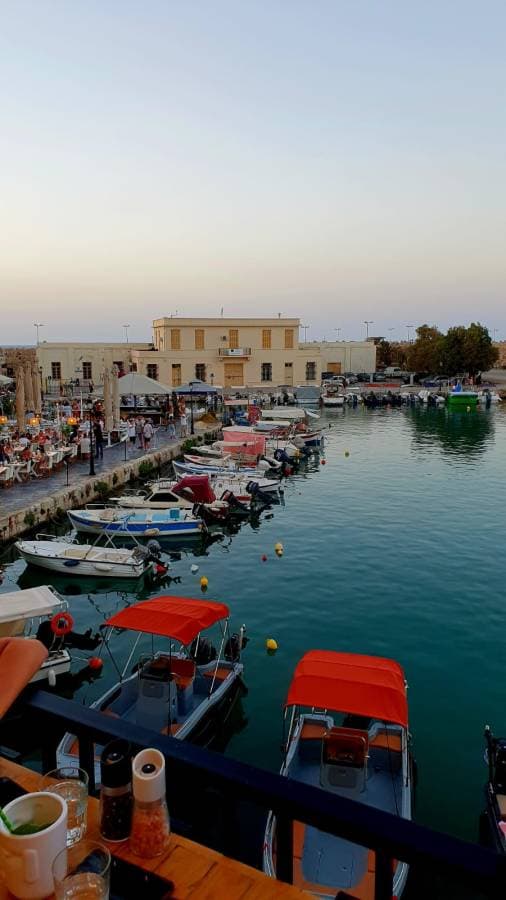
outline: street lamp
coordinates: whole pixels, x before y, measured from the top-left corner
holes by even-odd
[[[39,346],[39,329],[46,326],[44,325],[46,324],[37,322],[33,324],[36,329],[37,339],[37,346]]]
[[[368,340],[369,334],[369,325],[374,324],[373,320],[364,320],[364,323],[366,327],[366,340]]]
[[[310,327],[310,325],[304,325],[300,324],[299,327],[301,329],[304,331],[304,343],[308,342],[307,341],[307,331]]]
[[[89,472],[89,476],[93,477],[95,476],[94,459],[93,432],[93,404],[91,400],[89,402],[89,430],[90,452]]]
[[[406,326],[407,330],[407,342],[409,343],[411,342],[410,337],[410,332],[414,327],[415,326],[411,324],[407,324]]]
[[[131,326],[128,324],[124,324],[123,327],[125,331],[125,339],[127,344],[129,343],[128,330]]]
[[[341,340],[340,339],[341,327],[337,327],[333,330],[337,332],[337,341]]]
[[[194,435],[194,420],[193,399],[193,386],[200,383],[197,381],[189,381],[190,391],[190,431],[191,435]]]

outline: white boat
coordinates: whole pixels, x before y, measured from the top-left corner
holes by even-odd
[[[146,510],[142,509],[125,510],[112,508],[99,509],[69,510],[67,514],[74,528],[80,532],[99,534],[115,534],[124,536],[145,537],[174,537],[197,536],[206,529],[202,520],[194,516],[190,510],[178,508]]]
[[[221,497],[224,492],[230,490],[239,500],[251,500],[251,491],[247,488],[255,484],[260,491],[268,493],[279,493],[281,489],[279,480],[262,477],[257,471],[252,475],[246,475],[242,469],[238,472],[212,473],[199,471],[184,464],[173,461],[173,470],[178,481],[190,474],[208,474],[213,490],[217,497]],[[162,481],[158,484],[171,484],[174,482]]]
[[[345,398],[344,394],[339,386],[335,385],[327,385],[322,392],[321,399],[322,406],[326,408],[336,408],[344,406]]]
[[[406,819],[411,819],[413,786],[406,685],[402,668],[395,661],[378,657],[315,650],[305,654],[296,667],[285,705],[289,728],[281,774],[294,782],[316,786],[338,798],[348,798]],[[293,822],[293,884],[314,896],[328,900],[342,895],[359,900],[369,900],[376,896],[376,859],[373,851],[300,822]],[[272,813],[268,816],[264,844],[264,872],[276,876],[276,820]],[[393,896],[400,898],[406,885],[408,866],[402,862],[392,862]]]
[[[478,392],[478,402],[483,404],[492,403],[497,403],[502,401],[501,396],[494,390],[489,390],[485,389]]]
[[[0,594],[0,637],[23,637],[27,640],[36,639],[38,629],[49,617],[54,618],[68,612],[68,603],[50,586],[41,586],[18,591]],[[53,644],[49,648],[48,655],[37,672],[31,677],[31,682],[49,681],[52,686],[59,675],[69,672],[71,667],[71,656],[55,633]]]
[[[68,575],[137,579],[144,575],[150,568],[153,562],[144,548],[138,546],[133,549],[116,548],[112,546],[102,546],[73,543],[47,535],[36,535],[36,540],[18,540],[15,545],[17,550],[27,563],[52,571]]]
[[[118,682],[90,706],[103,714],[124,719],[160,734],[168,734],[180,740],[189,739],[193,742],[206,743],[205,737],[213,728],[213,720],[226,718],[236,692],[241,689],[243,667],[241,656],[244,640],[244,625],[238,635],[230,635],[228,607],[224,603],[167,596],[161,596],[125,608],[108,619],[105,641],[109,644],[115,628],[125,629],[137,634],[134,643]],[[133,674],[129,674],[134,653],[144,633],[169,640],[168,650],[152,652],[149,658],[141,657],[139,666]],[[57,750],[58,765],[75,765],[78,758],[78,743],[73,735],[66,733]],[[220,645],[218,650],[201,633],[218,623],[220,632]],[[96,781],[100,782],[99,764],[96,760]]]
[[[116,506],[122,509],[165,509],[178,508],[192,510],[193,506],[191,501],[173,492],[172,486],[167,486],[172,482],[164,482],[165,488],[156,490],[156,496],[153,495],[152,485],[150,484],[147,489],[141,490],[133,494],[126,494],[114,499]]]
[[[258,425],[260,421],[264,422],[271,421],[281,421],[285,428],[289,423],[304,421],[306,418],[306,411],[296,407],[289,407],[277,406],[271,409],[261,409],[261,417],[256,424]]]

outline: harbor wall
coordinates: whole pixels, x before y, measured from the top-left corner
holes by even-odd
[[[91,502],[103,499],[105,490],[103,484],[107,485],[107,493],[116,490],[130,481],[139,478],[139,471],[144,464],[151,463],[153,468],[151,477],[155,479],[161,467],[181,455],[185,439],[157,449],[134,459],[120,462],[113,468],[98,473],[94,476],[81,479],[79,483],[52,490],[50,477],[47,481],[47,495],[40,500],[27,502],[27,506],[9,513],[8,511],[0,513],[0,544],[12,540],[37,527],[57,520],[69,509],[82,507]],[[208,433],[214,436],[220,429],[209,429]],[[8,492],[2,498],[8,508]]]

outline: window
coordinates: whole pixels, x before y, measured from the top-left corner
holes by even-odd
[[[152,379],[154,380],[158,380],[158,365],[156,364],[147,364],[147,376]]]
[[[272,363],[263,363],[261,367],[261,382],[268,382],[272,381]]]
[[[204,350],[204,329],[195,329],[195,350]]]
[[[238,329],[229,329],[229,349],[238,349],[239,345],[239,333]]]
[[[137,362],[131,362],[129,368],[130,368],[130,372],[137,372]]]
[[[181,350],[181,338],[180,329],[173,328],[171,331],[171,350]]]
[[[202,363],[195,364],[195,378],[202,381],[206,382],[206,365]]]
[[[61,362],[51,362],[51,375],[52,379],[59,380],[61,379]],[[84,364],[83,366],[83,378],[84,376]]]
[[[291,362],[285,362],[285,370],[287,369],[291,370],[293,367],[293,363]]]
[[[172,386],[176,387],[181,385],[181,364],[172,364]]]
[[[294,341],[293,329],[285,329],[285,341],[284,343],[285,349],[293,349]]]
[[[271,329],[262,329],[262,349],[271,349]]]
[[[306,381],[312,381],[316,380],[316,362],[306,362]]]
[[[83,375],[83,379],[86,380],[91,380],[92,378],[92,363],[90,362],[83,362],[82,367]]]

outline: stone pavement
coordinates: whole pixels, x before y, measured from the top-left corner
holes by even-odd
[[[65,465],[62,470],[54,473],[47,478],[33,479],[26,483],[16,484],[12,487],[0,491],[0,516],[11,515],[41,501],[53,493],[64,489],[67,485],[67,470]],[[180,439],[169,440],[167,431],[162,427],[156,430],[154,445],[147,451],[136,447],[132,450],[130,443],[115,444],[110,447],[104,447],[104,459],[94,459],[95,467],[95,479],[100,482],[102,475],[115,469],[123,463],[132,461],[140,457],[155,453],[160,449],[176,445]],[[70,488],[79,486],[89,478],[89,460],[84,461],[80,460],[68,466],[68,484]]]

